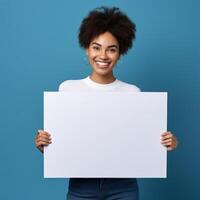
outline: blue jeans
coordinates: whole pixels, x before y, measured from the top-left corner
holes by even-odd
[[[69,188],[67,196],[67,200],[139,200],[139,194],[137,180],[134,178],[71,178],[69,181]]]

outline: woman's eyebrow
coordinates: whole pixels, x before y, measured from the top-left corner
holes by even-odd
[[[110,48],[114,47],[118,48],[118,46],[116,45],[109,45],[108,48]]]
[[[100,46],[101,46],[99,43],[93,42],[90,44],[94,44]]]
[[[118,48],[118,46],[116,45],[109,45],[108,48],[114,47]],[[99,44],[100,43],[93,42],[91,43],[99,46],[103,46]]]

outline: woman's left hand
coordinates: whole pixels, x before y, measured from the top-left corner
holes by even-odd
[[[162,136],[161,140],[161,144],[166,147],[168,151],[170,151],[176,149],[178,145],[178,141],[176,137],[169,131],[165,132],[160,136]]]

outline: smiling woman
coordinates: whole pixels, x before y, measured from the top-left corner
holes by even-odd
[[[81,26],[80,25],[79,39],[80,46],[85,49],[93,72],[86,78],[79,80],[69,80],[65,81],[59,86],[59,90],[64,92],[73,91],[80,92],[84,91],[91,92],[100,92],[104,91],[115,92],[140,92],[140,90],[137,86],[123,82],[115,78],[113,74],[113,70],[121,55],[126,54],[128,50],[132,47],[132,42],[135,37],[135,30],[136,32],[135,24],[122,12],[117,8],[109,8],[101,7],[90,12],[88,16],[83,20]],[[109,200],[113,199],[130,200],[139,200],[139,195],[137,181],[135,178],[81,178],[71,178],[69,184],[69,190],[67,196],[67,200],[79,200],[88,199],[95,200],[102,199]],[[43,148],[51,143],[50,133],[48,133],[42,130],[39,130],[35,139],[35,146],[43,153]],[[177,145],[177,138],[170,132],[166,132],[162,134],[161,143],[169,150],[175,149]]]
[[[119,44],[116,38],[109,32],[106,32],[102,34],[93,39],[90,44],[86,51],[89,59],[89,61],[93,69],[93,71],[90,77],[92,80],[96,80],[101,83],[102,79],[106,80],[105,81],[104,83],[110,83],[114,81],[115,79],[113,75],[113,69],[118,60],[120,56],[119,51]],[[103,77],[101,79],[97,78],[99,77]]]
[[[94,10],[90,12],[88,16],[85,19],[84,18],[80,27],[79,38],[79,42],[81,47],[85,48],[91,65],[93,69],[93,72],[90,77],[93,80],[103,84],[113,82],[115,79],[113,75],[113,69],[117,62],[120,58],[120,55],[126,54],[128,50],[132,47],[132,42],[135,38],[135,34],[136,28],[135,24],[123,13],[117,8],[113,7],[113,8],[102,7]]]

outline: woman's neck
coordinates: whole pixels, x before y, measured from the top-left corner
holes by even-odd
[[[108,84],[113,82],[117,79],[112,75],[114,74],[105,75],[101,76],[94,73],[93,72],[90,76],[90,79],[97,83],[104,84]]]

